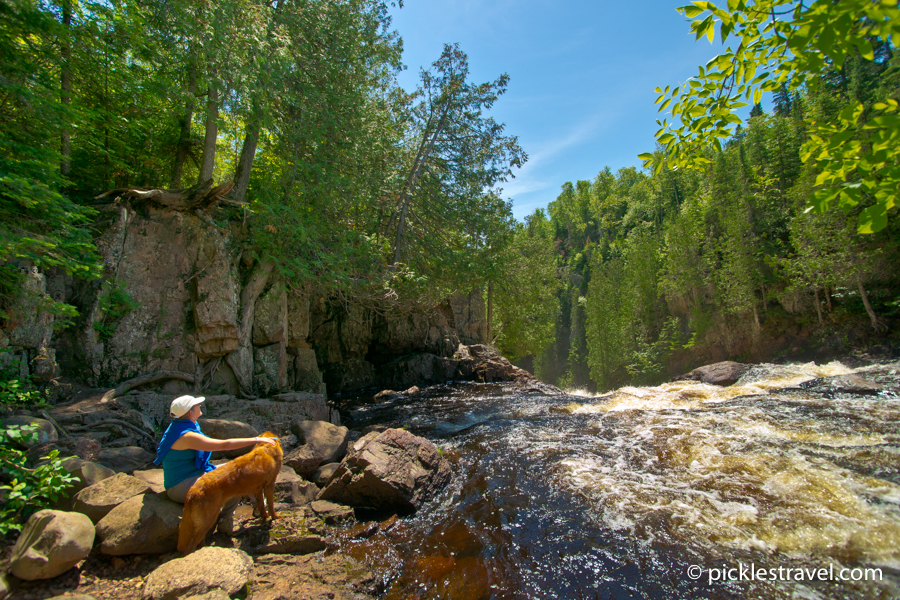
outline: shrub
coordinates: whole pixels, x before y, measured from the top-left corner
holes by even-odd
[[[34,512],[51,506],[63,497],[65,493],[79,478],[68,473],[62,465],[58,450],[53,450],[44,458],[47,462],[32,469],[25,466],[25,453],[16,447],[21,443],[38,441],[37,425],[10,425],[0,428],[0,491],[4,492],[0,505],[0,535],[6,535],[12,531],[19,531],[24,523]]]

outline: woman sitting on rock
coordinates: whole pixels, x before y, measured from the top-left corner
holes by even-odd
[[[202,414],[200,405],[206,398],[187,395],[173,399],[169,412],[173,419],[165,432],[157,450],[157,458],[152,462],[163,467],[164,483],[168,497],[174,501],[183,504],[188,491],[201,475],[217,467],[209,462],[212,451],[220,451],[236,449],[254,445],[259,442],[274,444],[276,439],[270,437],[236,438],[224,440],[212,439],[203,434],[197,421]],[[219,521],[220,530],[228,529],[225,533],[231,534],[232,514],[240,498],[234,498],[224,505]]]

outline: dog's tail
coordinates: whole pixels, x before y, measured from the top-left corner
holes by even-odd
[[[184,506],[181,522],[179,528],[179,533],[177,546],[177,550],[185,555],[194,549],[188,550],[194,536],[193,509],[193,502],[186,502]]]

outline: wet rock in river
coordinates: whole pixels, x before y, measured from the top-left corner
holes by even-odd
[[[673,381],[697,381],[711,385],[728,386],[737,382],[753,365],[731,361],[724,361],[709,365],[703,366],[693,370],[686,374],[674,378]]]
[[[372,432],[355,442],[328,485],[319,493],[318,500],[329,500],[351,506],[370,507],[383,510],[409,511],[418,509],[423,503],[429,501],[449,482],[451,474],[449,464],[439,453],[436,447],[427,440],[400,429],[390,429],[382,433]]]

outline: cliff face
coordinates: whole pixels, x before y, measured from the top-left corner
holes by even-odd
[[[348,305],[285,287],[269,265],[252,265],[242,259],[240,246],[229,233],[214,229],[192,214],[143,206],[141,210],[113,206],[106,211],[97,244],[106,267],[103,280],[85,283],[60,274],[30,273],[31,298],[15,308],[0,338],[1,359],[48,379],[61,373],[88,385],[108,385],[155,371],[176,371],[192,375],[206,394],[268,395],[286,390],[337,393],[373,386],[396,387],[415,378],[414,383],[430,383],[454,377],[453,369],[421,371],[410,376],[408,362],[414,358],[424,364],[437,359],[450,361],[461,345],[484,343],[487,328],[484,305],[479,289],[467,296],[455,296],[421,313],[398,313],[388,308]],[[77,306],[80,316],[70,327],[54,333],[53,318],[35,309],[42,295]],[[187,388],[183,382],[171,381],[166,391],[177,392]]]

